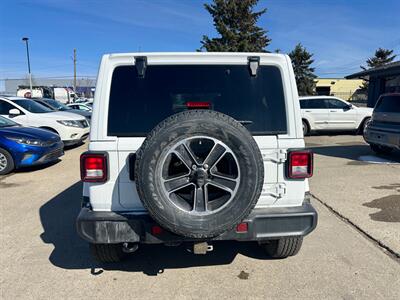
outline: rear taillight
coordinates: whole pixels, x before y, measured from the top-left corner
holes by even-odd
[[[295,179],[310,178],[313,174],[313,152],[309,150],[301,150],[299,151],[290,151],[288,154],[288,165],[287,172],[288,178]]]
[[[248,223],[244,222],[241,223],[236,226],[236,232],[241,233],[249,232],[248,231]]]
[[[88,152],[82,154],[80,159],[81,163],[81,180],[84,182],[106,182],[108,178],[107,155],[103,153],[92,153]]]

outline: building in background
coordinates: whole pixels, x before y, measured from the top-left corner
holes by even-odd
[[[346,76],[346,78],[350,79],[359,78],[363,79],[368,80],[368,100],[367,104],[369,107],[373,107],[381,94],[385,93],[396,92],[400,92],[400,60],[383,66],[374,68],[359,72]]]
[[[33,84],[35,86],[60,87],[64,87],[73,88],[73,79],[69,78],[32,78]],[[77,95],[89,98],[93,98],[94,92],[94,88],[96,84],[96,77],[82,77],[77,79]],[[29,81],[26,79],[4,79],[4,93],[11,95],[16,95],[19,86],[24,86],[29,85]]]
[[[315,80],[316,88],[316,94],[318,95],[335,96],[341,98],[345,100],[366,100],[367,95],[364,91],[364,94],[360,88],[362,84],[363,80],[359,79],[330,78],[318,78]]]

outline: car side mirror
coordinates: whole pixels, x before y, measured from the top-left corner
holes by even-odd
[[[18,109],[14,108],[15,109],[10,109],[9,111],[9,115],[10,117],[14,117],[20,115],[21,113],[22,112]]]

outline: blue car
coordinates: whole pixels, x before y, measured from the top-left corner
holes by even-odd
[[[37,165],[47,163],[56,160],[65,153],[63,150],[64,146],[59,136],[47,130],[38,128],[24,127],[6,118],[0,116],[0,175],[4,175],[9,173],[15,169],[23,167]]]

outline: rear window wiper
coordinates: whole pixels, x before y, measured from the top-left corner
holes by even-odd
[[[237,121],[243,125],[249,125],[253,124],[253,121],[249,120],[239,120]]]

